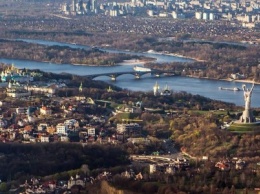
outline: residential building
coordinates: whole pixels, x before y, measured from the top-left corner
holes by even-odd
[[[60,141],[63,142],[68,142],[69,140],[68,136],[62,135],[60,137]]]
[[[27,97],[31,95],[31,92],[26,89],[23,89],[25,88],[17,83],[16,84],[12,84],[10,81],[7,88],[6,87],[6,92],[7,96],[15,98]]]
[[[16,109],[16,113],[19,114],[26,114],[28,109],[27,107],[19,107],[17,108]]]
[[[40,123],[37,128],[38,131],[42,131],[47,129],[48,125],[47,123]]]
[[[140,133],[141,127],[139,124],[135,123],[130,123],[128,124],[117,124],[117,132],[118,134],[122,134],[125,133],[129,135],[129,134],[136,133]]]
[[[40,137],[40,142],[44,143],[48,143],[49,141],[49,136],[45,135],[44,135]]]
[[[44,106],[40,108],[40,114],[43,115],[51,115],[52,114],[52,110],[48,107]]]
[[[58,134],[62,134],[67,135],[67,130],[68,130],[66,125],[62,123],[59,123],[56,127],[56,133]]]
[[[88,131],[88,135],[91,136],[95,136],[96,132],[95,134],[95,128],[88,128],[87,131]]]
[[[156,172],[156,165],[154,164],[150,164],[149,167],[149,173],[152,174]]]

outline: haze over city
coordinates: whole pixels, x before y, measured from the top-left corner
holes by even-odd
[[[258,194],[260,190],[260,54],[260,1],[238,1],[176,0],[171,1],[135,0],[114,1],[86,0],[9,0],[0,2],[0,72],[1,76],[0,89],[0,193],[41,193],[160,194],[170,193],[175,194]]]

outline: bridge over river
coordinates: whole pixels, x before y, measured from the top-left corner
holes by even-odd
[[[134,79],[140,79],[143,75],[148,74],[155,77],[168,76],[175,76],[180,75],[180,72],[174,71],[169,71],[157,70],[153,69],[150,71],[125,71],[121,72],[103,73],[87,75],[83,76],[92,79],[102,76],[106,76],[110,77],[112,81],[116,81],[117,77],[128,74],[132,75],[136,78]]]

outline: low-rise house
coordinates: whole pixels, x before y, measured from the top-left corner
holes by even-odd
[[[244,74],[234,73],[236,74],[232,74],[229,76],[233,79],[245,79],[245,75]]]
[[[176,167],[175,167],[171,165],[170,165],[166,167],[165,172],[167,174],[174,174],[175,170]]]
[[[10,132],[9,135],[9,139],[10,141],[14,141],[16,137],[16,132]]]
[[[48,143],[49,141],[49,136],[45,135],[41,135],[43,136],[40,136],[40,142],[45,143],[45,142]]]
[[[23,129],[23,131],[28,133],[32,131],[33,127],[32,125],[26,125]]]
[[[70,120],[67,120],[63,123],[67,126],[70,126],[79,127],[79,124],[77,120],[73,119],[68,119]]]
[[[20,119],[17,123],[17,124],[19,127],[23,127],[25,124],[25,122],[24,121]]]
[[[30,140],[31,137],[28,133],[24,133],[23,135],[23,139],[26,140]]]
[[[85,187],[85,181],[78,175],[74,176],[76,177],[71,177],[69,181],[68,182],[68,189],[70,189],[75,185],[82,186],[80,187]]]
[[[244,162],[246,161],[244,161],[240,159],[236,161],[235,169],[236,168],[238,170],[240,170],[244,168],[246,163]]]
[[[63,142],[69,142],[69,140],[68,136],[66,136],[62,135],[61,137],[60,135],[60,141]]]
[[[75,99],[78,101],[86,100],[86,97],[84,96],[75,96]]]
[[[19,114],[26,114],[28,109],[27,107],[19,107],[17,108],[16,109],[16,113]]]
[[[37,128],[38,131],[43,131],[47,129],[48,125],[47,123],[40,123]]]
[[[142,180],[143,178],[143,176],[141,172],[140,172],[135,176],[135,180]]]
[[[40,108],[40,114],[44,115],[48,115],[47,116],[52,114],[52,110],[48,107],[44,106]]]
[[[56,128],[53,126],[49,126],[46,128],[46,132],[50,134],[54,134],[56,132]]]
[[[29,141],[32,143],[36,143],[37,141],[35,137],[30,137]]]
[[[88,136],[95,136],[96,135],[95,130],[95,128],[88,128],[87,131]]]
[[[121,176],[127,178],[127,179],[132,178],[135,176],[135,175],[132,169],[128,170],[130,171],[125,170],[127,171],[121,173]]]
[[[220,161],[216,163],[215,167],[216,167],[223,171],[227,171],[230,170],[230,163],[227,161]]]

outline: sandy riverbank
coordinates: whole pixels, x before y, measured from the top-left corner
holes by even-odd
[[[242,80],[236,80],[229,78],[227,79],[220,79],[220,80],[232,82],[232,81],[235,82],[245,83],[249,83],[254,84],[252,83],[259,84],[260,84],[260,82],[256,82],[252,80],[240,79]]]
[[[145,63],[155,61],[153,60],[143,60],[135,59],[131,59],[129,60],[125,60],[122,62],[116,64],[119,65],[144,65]]]
[[[224,81],[233,82],[231,81],[235,82],[246,83],[250,83],[252,84],[253,82],[258,85],[260,85],[260,82],[255,82],[252,80],[245,80],[247,79],[243,80],[242,79],[240,80],[235,80],[230,78],[224,79],[211,78],[207,77],[203,77],[193,76],[187,75],[186,77],[196,78],[201,79],[216,80]]]
[[[129,60],[125,60],[122,62],[118,63],[118,65],[133,65],[140,64],[142,65],[146,62],[138,59],[131,59]]]
[[[251,83],[260,84],[260,82],[255,82],[252,80],[232,80],[235,82],[247,83]]]
[[[182,58],[190,59],[198,62],[205,62],[205,60],[203,60],[196,58],[182,55],[173,53],[170,53],[172,54],[168,54],[170,55]]]

